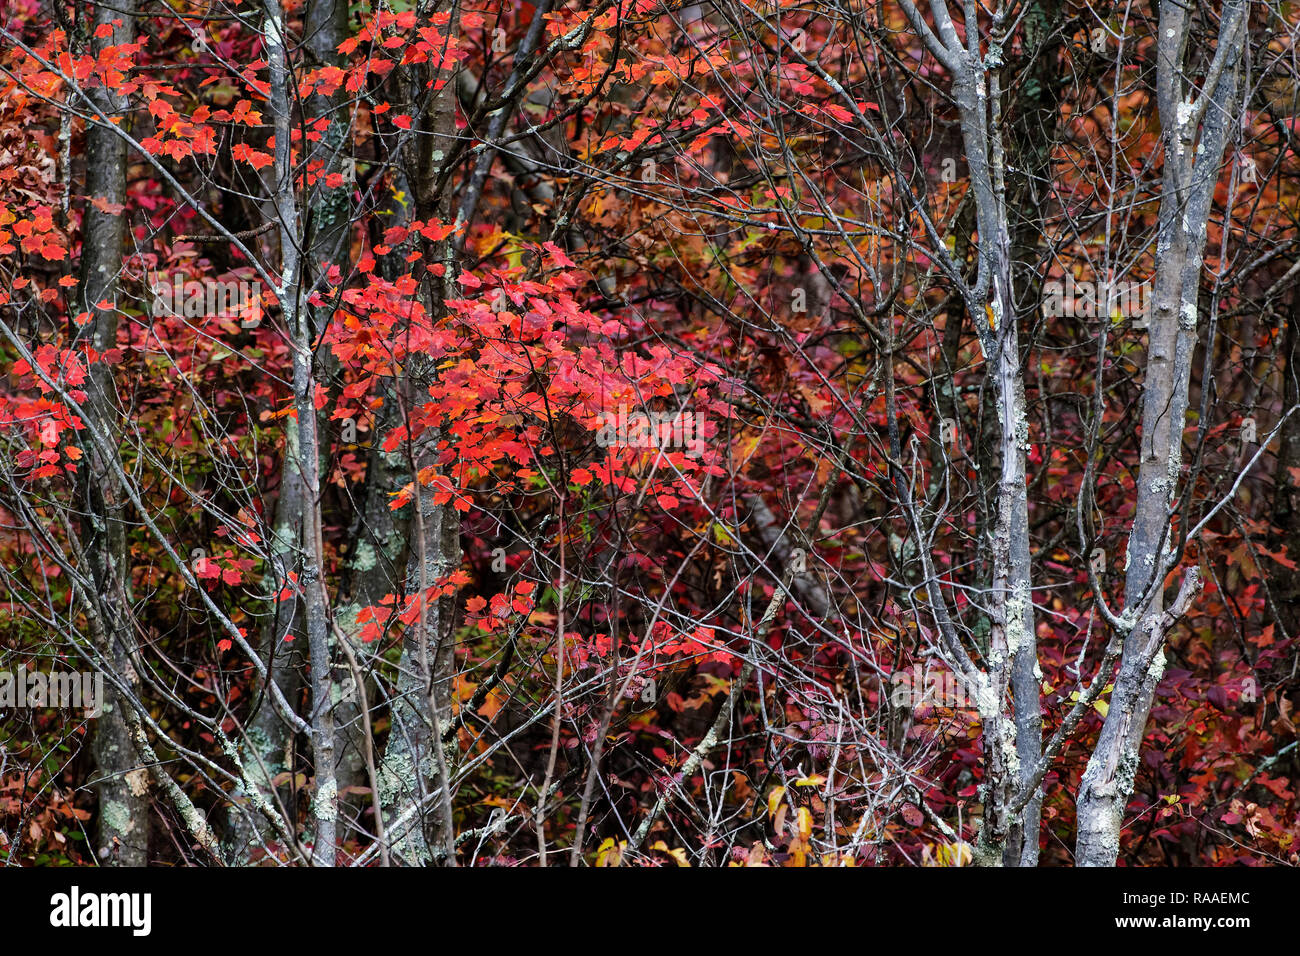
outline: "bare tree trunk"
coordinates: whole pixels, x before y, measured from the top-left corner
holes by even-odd
[[[319,282],[331,265],[347,260],[350,236],[350,180],[331,188],[326,179],[342,171],[350,137],[350,122],[345,97],[338,93],[332,96],[309,95],[303,102],[304,122],[329,121],[310,158],[321,163],[308,203],[306,261],[299,264],[299,282]],[[320,475],[327,449],[319,436],[324,434],[325,414],[314,413],[313,455],[304,450],[302,427],[288,429],[281,489],[274,522],[274,566],[268,576],[267,590],[274,594],[284,587],[301,554],[320,563],[312,542],[299,537],[318,517]],[[306,634],[312,651],[310,594],[300,602],[297,598],[278,602],[263,636],[261,651],[268,664],[268,676],[291,699],[301,685],[301,657],[285,640]],[[334,720],[336,789],[345,789],[362,783],[364,743],[361,739],[362,722],[344,676],[331,674],[331,716],[320,715],[317,721]],[[263,797],[271,798],[271,777],[287,769],[293,734],[265,694],[247,729],[243,752],[251,773],[266,776]],[[342,0],[313,0],[304,11],[305,44],[318,64],[336,64],[342,60],[336,50],[347,34],[347,4]],[[296,315],[304,328],[291,330],[298,346],[309,351],[330,320],[331,307],[295,304],[284,315]],[[266,837],[265,824],[245,810],[232,816],[226,841],[233,851],[252,853]],[[287,241],[297,249],[296,223],[280,204],[287,185],[278,165],[270,187],[276,192],[272,207],[280,226],[282,253]],[[331,378],[328,350],[317,350],[306,371],[313,382]],[[317,647],[314,659],[334,661],[335,639],[327,621],[315,621],[318,635],[323,626],[328,653]],[[323,595],[314,609],[323,620],[326,614]],[[287,124],[294,97],[284,94]],[[302,385],[295,361],[295,394]],[[313,698],[322,689],[313,684]],[[290,77],[286,51],[284,68]],[[276,37],[268,32],[268,44]]]
[[[267,682],[276,684],[285,699],[296,700],[301,688],[302,655],[294,638],[303,636],[301,609],[296,598],[273,600],[289,583],[289,573],[296,563],[297,531],[302,519],[305,491],[297,463],[296,442],[291,431],[286,449],[269,546],[271,559],[262,589],[273,596],[271,614],[262,632],[259,651],[266,664]],[[267,802],[274,806],[278,795],[291,832],[295,825],[293,808],[286,805],[292,788],[275,788],[273,779],[282,772],[294,772],[291,759],[295,730],[277,710],[270,687],[262,683],[255,711],[245,728],[240,747],[241,762]],[[238,865],[246,865],[271,836],[269,825],[238,792],[234,794],[223,840],[226,854]]]
[[[376,410],[368,449],[364,488],[360,491],[357,523],[344,562],[344,581],[335,611],[336,632],[346,640],[361,673],[350,677],[358,683],[349,685],[336,706],[338,780],[345,814],[358,821],[367,807],[378,799],[377,791],[364,801],[349,792],[365,785],[377,790],[377,780],[370,780],[368,758],[376,744],[367,729],[369,715],[362,712],[363,699],[373,708],[379,699],[371,677],[376,645],[359,643],[357,617],[362,608],[378,605],[385,596],[400,594],[405,588],[409,522],[406,515],[389,508],[393,489],[405,486],[412,478],[402,449],[386,451],[378,439],[401,424],[395,379],[386,378],[383,387],[383,404]],[[381,220],[390,227],[404,224],[412,219],[409,206],[396,197],[405,191],[405,178],[396,170]],[[379,258],[379,270],[386,280],[394,281],[407,273],[413,244],[405,239]],[[382,841],[382,812],[375,823],[376,837]]]
[[[1082,779],[1077,802],[1076,865],[1113,866],[1118,853],[1123,814],[1132,793],[1140,746],[1157,684],[1164,673],[1164,635],[1173,622],[1164,609],[1163,582],[1174,560],[1169,521],[1181,471],[1182,439],[1192,361],[1198,337],[1198,297],[1207,225],[1228,132],[1237,107],[1238,65],[1245,37],[1246,0],[1230,0],[1225,7],[1216,50],[1200,95],[1185,82],[1189,25],[1187,8],[1172,0],[1160,4],[1157,92],[1164,146],[1163,188],[1159,216],[1153,301],[1143,392],[1141,453],[1136,512],[1128,543],[1124,620],[1129,626],[1106,720]]]
[[[313,150],[311,159],[320,163],[318,178],[309,191],[305,275],[312,291],[325,296],[326,275],[334,265],[346,274],[353,228],[351,211],[352,170],[345,167],[345,157],[351,157],[351,124],[348,94],[341,89],[329,96],[314,94],[304,100],[304,120],[309,126],[326,120],[322,137]],[[346,820],[356,820],[363,804],[353,791],[363,785],[369,739],[359,705],[362,694],[343,660],[329,690],[335,713],[335,772],[340,793],[340,808]],[[311,0],[304,13],[305,46],[310,51],[313,66],[342,66],[346,62],[337,49],[349,34],[347,0]],[[332,301],[320,306],[308,305],[312,335],[317,338],[326,330],[333,313]],[[337,375],[337,363],[328,349],[320,349],[316,356],[318,378],[327,386]],[[334,658],[339,634],[349,635],[349,630],[331,628],[328,640]],[[317,415],[317,435],[326,435],[327,409]],[[329,186],[329,179],[341,174],[341,185]],[[328,454],[326,442],[318,441],[321,456]],[[351,828],[345,824],[339,839],[345,841]],[[359,646],[353,652],[369,657]]]
[[[1037,861],[1040,799],[1032,798],[1018,815],[1010,812],[1021,787],[1029,782],[1042,751],[1040,694],[1032,591],[1025,453],[1028,437],[1016,315],[1011,289],[1011,246],[1007,215],[999,66],[1006,27],[1000,11],[988,36],[989,57],[981,56],[979,31],[968,29],[966,44],[961,43],[945,3],[932,2],[936,30],[930,29],[911,0],[903,0],[904,11],[929,50],[952,75],[952,89],[960,117],[980,239],[975,287],[962,290],[966,308],[983,348],[996,409],[999,468],[993,547],[993,578],[988,601],[992,618],[986,683],[981,692],[980,708],[985,752],[984,813],[978,861],[1033,865]],[[1010,690],[1014,711],[1008,716],[1002,703]]]
[[[1289,555],[1300,554],[1300,486],[1291,475],[1291,468],[1300,467],[1300,415],[1292,415],[1284,424],[1281,432],[1273,495],[1273,523],[1281,532],[1275,545],[1285,544]],[[1288,296],[1282,362],[1282,386],[1283,410],[1300,405],[1300,294],[1293,290]],[[1273,592],[1281,623],[1288,637],[1300,631],[1300,570],[1279,566]]]
[[[263,30],[270,72],[270,104],[275,130],[275,213],[280,233],[281,264],[277,297],[291,338],[293,395],[296,423],[290,426],[297,440],[296,457],[292,442],[288,443],[288,454],[296,459],[304,490],[300,542],[302,563],[298,581],[305,614],[304,624],[310,661],[311,710],[310,719],[315,780],[312,808],[313,864],[333,867],[337,851],[338,792],[335,768],[334,687],[330,621],[325,591],[325,561],[320,509],[320,448],[315,394],[317,379],[314,356],[315,339],[311,313],[303,303],[304,265],[299,254],[301,229],[290,150],[294,95],[285,18],[278,0],[266,0]]]
[[[379,775],[380,799],[387,839],[396,860],[407,865],[455,864],[449,765],[441,737],[451,718],[450,695],[454,657],[451,637],[453,604],[445,599],[425,604],[426,591],[460,563],[459,522],[456,510],[434,503],[431,495],[414,477],[416,492],[406,573],[406,593],[417,595],[421,606],[417,622],[404,633],[392,710],[392,724]],[[412,85],[416,98],[428,96],[421,108],[407,176],[415,194],[417,214],[422,219],[451,219],[453,203],[445,188],[439,193],[456,137],[456,81],[452,70],[440,70],[440,74]],[[454,237],[437,244],[426,244],[426,260],[444,266],[441,278],[425,271],[421,287],[428,313],[439,317],[456,273]],[[397,384],[406,419],[426,400],[431,367],[427,361],[413,355],[405,380]],[[408,465],[413,476],[432,463],[432,450],[440,436],[437,429],[428,429],[408,449]],[[453,9],[446,30],[448,46],[455,44],[459,14]]]
[[[140,682],[132,661],[135,644],[131,598],[130,555],[126,537],[127,503],[108,450],[91,441],[79,478],[79,493],[84,506],[83,533],[106,632],[107,646],[99,648],[105,663],[129,688],[138,688]],[[147,861],[148,837],[147,784],[124,711],[131,705],[109,681],[105,683],[104,713],[94,725],[92,747],[95,759],[99,808],[96,830],[97,854],[105,865],[143,866]],[[118,323],[115,299],[124,253],[124,218],[88,202],[85,206],[79,292],[80,311],[91,316],[80,337],[101,354],[117,346]],[[127,150],[121,137],[97,123],[87,129],[87,197],[122,206],[126,196]],[[116,450],[119,409],[111,366],[100,360],[90,366],[84,408]],[[133,42],[135,30],[134,0],[126,0],[115,8],[96,4],[92,32],[106,24],[112,33],[90,40],[96,53],[106,46]],[[124,116],[127,99],[99,86],[86,93],[107,116]]]
[[[1037,246],[1037,222],[1025,211],[1040,208],[1037,183],[1050,180],[1050,166],[1058,108],[1059,88],[1056,78],[1061,33],[1055,29],[1061,11],[1057,0],[1043,0],[1030,6],[1026,14],[1025,41],[1031,92],[1025,92],[1010,126],[1015,147],[1013,162],[1020,172],[1020,180],[1009,206],[1022,211],[1008,238],[1008,288],[1020,289],[1021,308],[1017,309],[1010,293],[1003,315],[1008,317],[1008,336],[1016,336],[1022,315],[1029,321],[1023,302],[1037,303],[1038,297],[1025,288],[1023,277],[1035,275],[1035,264],[1031,258]],[[1028,616],[1021,620],[1021,634],[1030,638],[1019,642],[1013,655],[1012,684],[1017,724],[1017,746],[1021,789],[1032,786],[1037,789],[1018,818],[1011,822],[1003,857],[1006,865],[1037,866],[1042,797],[1041,788],[1033,779],[1035,765],[1041,755],[1042,735],[1040,688],[1042,677],[1037,657],[1031,595],[1029,588],[1028,505],[1014,500],[1008,525],[1025,521],[1024,534],[1015,536],[1009,556],[1028,605],[1017,609]],[[1019,427],[1025,416],[1023,374],[1019,367],[1013,370],[1019,408],[1014,419]],[[1023,448],[1028,435],[1025,423],[1018,485],[1010,490],[1017,500],[1026,495]],[[1019,346],[1009,352],[1018,364]]]
[[[380,793],[386,833],[396,860],[407,865],[453,862],[448,769],[441,738],[451,719],[450,697],[454,662],[453,647],[450,637],[452,607],[444,600],[434,600],[423,607],[416,626],[408,628],[404,637],[392,710],[392,726],[380,773]],[[407,572],[407,593],[420,595],[459,563],[459,529],[455,511],[432,503],[432,494],[417,485],[418,509]]]

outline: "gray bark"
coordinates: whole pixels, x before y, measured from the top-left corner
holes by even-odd
[[[1039,786],[1031,777],[1042,751],[1040,694],[1032,592],[1025,454],[1028,437],[1016,315],[1011,290],[1011,248],[1006,206],[1005,161],[1001,125],[1000,66],[1005,25],[997,18],[988,34],[988,57],[980,56],[980,33],[972,28],[963,46],[943,0],[930,3],[936,27],[932,31],[911,0],[902,0],[904,11],[925,45],[952,75],[952,91],[958,108],[980,238],[975,285],[962,290],[966,308],[983,347],[997,414],[998,473],[993,548],[993,578],[988,599],[992,620],[986,675],[980,701],[985,751],[984,815],[977,860],[1029,866],[1037,862],[1040,798],[1032,797],[1018,814],[1010,811],[1022,786]],[[1014,706],[1009,714],[1003,704],[1009,690]]]
[[[335,765],[334,688],[331,624],[324,586],[324,553],[320,509],[320,448],[315,393],[317,377],[313,354],[314,336],[311,311],[305,307],[303,289],[304,267],[299,251],[301,231],[290,151],[294,95],[289,60],[290,50],[283,11],[278,0],[266,0],[263,27],[270,73],[270,107],[275,131],[275,214],[280,233],[280,275],[276,293],[291,340],[293,368],[293,394],[296,422],[289,426],[291,439],[287,444],[286,462],[295,462],[302,478],[305,498],[300,529],[301,568],[298,581],[304,612],[304,624],[310,663],[311,708],[310,721],[315,777],[312,810],[313,864],[333,867],[338,843],[338,791]]]
[[[140,686],[133,662],[135,646],[131,600],[130,555],[126,538],[127,502],[114,463],[106,457],[117,452],[92,441],[79,472],[79,490],[85,510],[83,518],[84,551],[89,559],[106,634],[98,654],[132,692]],[[104,714],[93,725],[92,749],[95,760],[99,807],[95,833],[98,857],[106,865],[143,866],[147,861],[148,837],[147,782],[126,717],[130,703],[112,682],[105,682]],[[80,336],[101,353],[116,346],[118,327],[115,300],[122,263],[125,219],[86,202],[79,290],[79,310],[92,316]],[[97,123],[87,128],[87,196],[119,205],[125,203],[127,151],[123,139]],[[84,409],[104,435],[119,436],[117,392],[110,366],[100,360],[89,367]],[[133,42],[135,30],[134,0],[124,0],[117,10],[98,5],[90,32],[107,23],[113,30],[109,36],[90,40],[96,52],[108,45]],[[85,92],[105,115],[123,116],[128,105],[126,98],[100,87]],[[96,306],[101,300],[111,303],[105,310]]]
[[[383,403],[376,412],[369,442],[364,486],[360,493],[359,521],[344,560],[345,580],[335,612],[336,634],[346,641],[361,674],[350,676],[336,707],[338,781],[344,810],[349,819],[359,820],[365,809],[363,803],[377,801],[377,780],[369,780],[368,754],[373,757],[374,738],[366,731],[369,715],[362,712],[363,699],[373,707],[378,698],[372,677],[376,645],[359,642],[357,617],[362,608],[378,605],[385,596],[404,592],[409,523],[406,514],[390,510],[391,492],[413,480],[401,449],[385,452],[381,437],[401,424],[395,380],[387,379],[383,387]],[[407,239],[379,258],[379,270],[386,280],[394,281],[408,271],[407,257],[413,244]],[[394,227],[410,221],[409,206],[390,195],[380,221]],[[373,788],[369,802],[356,796],[356,788],[365,785]],[[391,188],[406,193],[405,179],[398,173]],[[382,830],[382,812],[374,829]]]
[[[277,709],[271,690],[264,682],[259,691],[258,703],[245,729],[240,745],[240,760],[264,800],[273,805],[279,800],[291,829],[294,825],[292,810],[287,806],[291,787],[274,787],[275,776],[294,770],[291,758],[295,731]],[[259,652],[266,665],[266,681],[276,685],[285,699],[296,700],[301,686],[302,657],[301,653],[302,617],[297,599],[273,600],[272,611],[262,631]],[[301,521],[305,492],[292,447],[286,451],[269,544],[270,566],[263,582],[263,591],[274,596],[289,584],[288,572],[295,567],[297,549],[296,530]],[[251,806],[246,794],[235,792],[223,839],[227,856],[236,863],[245,866],[270,837],[270,826]]]
[[[449,775],[442,737],[451,720],[450,698],[454,665],[453,645],[450,636],[453,606],[446,599],[429,602],[422,610],[419,621],[404,634],[392,710],[392,727],[379,774],[379,787],[387,838],[394,858],[407,865],[452,862]],[[454,510],[433,504],[431,492],[417,485],[418,509],[407,572],[407,594],[420,594],[459,564],[459,524]]]
[[[1158,228],[1153,303],[1144,376],[1141,449],[1136,511],[1128,545],[1124,618],[1132,628],[1126,636],[1108,712],[1097,744],[1084,773],[1077,801],[1076,864],[1088,866],[1111,866],[1118,855],[1123,814],[1132,792],[1142,738],[1156,688],[1164,671],[1164,636],[1173,623],[1164,607],[1163,582],[1174,561],[1169,521],[1181,471],[1183,429],[1192,361],[1198,335],[1198,297],[1207,225],[1229,129],[1238,104],[1238,67],[1245,35],[1246,1],[1231,0],[1225,5],[1216,50],[1200,95],[1187,83],[1188,11],[1172,0],[1160,4],[1157,75],[1157,92],[1164,151],[1164,170]]]
[[[1285,421],[1279,440],[1279,447],[1273,494],[1274,526],[1280,530],[1274,541],[1274,546],[1285,545],[1291,555],[1300,553],[1300,485],[1291,476],[1291,468],[1300,467],[1300,415],[1294,415]],[[1288,409],[1300,405],[1300,295],[1293,290],[1288,297],[1283,353],[1282,388],[1283,408]],[[1290,569],[1283,566],[1277,569],[1276,581],[1273,587],[1279,622],[1287,635],[1293,635],[1300,631],[1300,569]]]
[[[455,747],[445,748],[441,737],[451,718],[450,695],[454,658],[451,637],[454,607],[448,598],[424,604],[423,593],[460,563],[459,519],[455,509],[437,504],[417,479],[406,574],[406,594],[419,595],[421,606],[416,624],[404,631],[391,715],[391,728],[379,774],[380,801],[388,845],[395,860],[406,865],[455,864],[450,761]],[[456,77],[444,71],[442,88],[433,91],[433,76],[411,83],[417,101],[423,96],[405,175],[414,190],[418,218],[450,220],[452,212],[450,190],[441,188],[456,138]],[[454,290],[455,253],[453,236],[441,243],[426,245],[426,258],[444,265],[442,278],[425,271],[421,285],[426,308],[435,318],[444,312],[443,299]],[[397,385],[404,417],[427,400],[427,387],[434,370],[417,355],[407,363],[406,378]],[[432,450],[440,435],[431,428],[405,450],[412,475],[433,464]],[[458,13],[453,7],[447,33],[450,44],[458,33]]]
[[[1024,43],[1029,64],[1027,89],[1019,96],[1019,107],[1010,124],[1014,152],[1014,165],[1020,170],[1020,182],[1012,191],[1009,208],[1026,210],[1040,208],[1038,183],[1050,179],[1060,90],[1056,75],[1061,34],[1056,28],[1061,12],[1057,0],[1043,0],[1030,6],[1025,15]],[[1018,802],[1028,797],[1028,803],[1012,822],[1004,852],[1004,861],[1009,865],[1033,866],[1037,864],[1042,797],[1039,777],[1035,778],[1035,765],[1041,757],[1042,725],[1039,691],[1042,681],[1034,642],[1021,643],[1013,660],[1011,678],[1017,718],[1017,749],[1020,771]],[[1016,279],[1021,302],[1037,303],[1038,297],[1023,279],[1033,274],[1038,224],[1026,214],[1010,227],[1008,286]],[[1018,540],[1013,566],[1028,570],[1030,559],[1027,534]],[[1004,315],[1012,316],[1009,333],[1015,333],[1022,313],[1009,300]],[[1021,624],[1035,637],[1032,606],[1028,607],[1029,619]],[[1020,415],[1025,415],[1023,380],[1018,380]],[[1022,473],[1018,494],[1024,494],[1028,476]],[[1027,521],[1027,502],[1018,519]],[[1029,579],[1022,581],[1027,593]]]
[[[304,120],[309,124],[328,119],[322,138],[313,148],[311,159],[321,163],[320,177],[311,189],[308,207],[306,276],[313,290],[324,294],[324,278],[334,265],[346,274],[352,230],[351,175],[344,165],[350,154],[352,129],[348,94],[342,88],[330,96],[313,95],[304,100]],[[350,641],[355,632],[356,607],[336,609],[330,634],[331,656],[337,662],[329,694],[334,711],[335,739],[335,772],[344,826],[339,839],[344,842],[357,828],[346,823],[357,820],[365,803],[358,794],[366,782],[366,755],[372,744],[360,706],[363,694],[338,647],[339,635]],[[305,45],[310,53],[313,66],[346,64],[337,47],[349,36],[347,0],[311,0],[304,14]],[[369,481],[366,518],[385,523],[377,535],[362,539],[363,547],[348,557],[348,563],[367,585],[365,604],[377,603],[384,594],[392,593],[391,558],[380,560],[372,550],[377,543],[387,552],[392,546],[373,538],[384,536],[392,521],[375,514],[369,490],[377,483]],[[337,376],[337,363],[328,349],[321,349],[316,354],[317,377],[327,384]],[[331,302],[321,307],[308,305],[313,336],[323,333],[333,313]],[[353,642],[349,649],[360,662],[370,658],[366,646]],[[327,409],[317,415],[317,435],[326,435]],[[335,188],[328,185],[327,177],[342,173],[343,183]],[[324,442],[318,442],[322,457],[329,451]],[[379,464],[372,454],[371,467]]]

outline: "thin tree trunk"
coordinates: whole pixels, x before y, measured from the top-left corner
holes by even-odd
[[[297,639],[303,635],[302,615],[298,599],[274,600],[290,584],[289,573],[296,566],[297,529],[301,524],[305,491],[297,463],[296,440],[289,432],[269,547],[271,559],[262,589],[273,596],[273,606],[261,636],[259,655],[266,663],[267,681],[276,684],[285,699],[295,701],[301,689],[303,659]],[[274,805],[279,798],[291,831],[296,825],[290,800],[292,787],[274,787],[276,775],[294,770],[291,757],[295,732],[277,710],[270,688],[263,682],[255,710],[245,729],[240,745],[241,762],[267,802]],[[258,850],[265,846],[271,832],[268,824],[237,791],[233,796],[223,841],[227,856],[237,865],[247,865]]]
[[[275,130],[275,213],[280,233],[280,277],[276,295],[291,337],[293,398],[296,421],[290,427],[297,440],[296,457],[305,492],[300,541],[302,563],[298,581],[305,614],[304,624],[310,661],[311,710],[310,719],[315,781],[312,808],[313,864],[320,866],[334,866],[338,842],[338,790],[335,772],[335,742],[331,632],[324,582],[325,564],[320,508],[320,448],[315,397],[317,378],[314,356],[315,339],[311,313],[303,304],[304,265],[298,252],[301,232],[290,147],[295,99],[287,27],[279,0],[266,0],[263,29],[270,75],[270,104]]]
[[[979,32],[971,28],[963,45],[944,3],[934,2],[935,31],[930,29],[911,0],[902,0],[905,13],[927,47],[951,74],[975,204],[980,241],[976,284],[963,290],[967,310],[984,352],[996,404],[999,471],[993,545],[993,573],[989,599],[992,623],[987,661],[988,670],[979,701],[985,753],[984,812],[976,860],[986,863],[1036,861],[1039,799],[1030,800],[1019,815],[1011,812],[1022,784],[1029,780],[1042,752],[1041,709],[1031,575],[1025,453],[1028,437],[1016,315],[1011,289],[1011,247],[1006,205],[1005,164],[1001,116],[1000,61],[1005,25],[996,22],[988,38],[990,53],[987,59],[981,55]],[[1009,715],[1003,707],[1009,690],[1014,708]]]
[[[1279,439],[1279,448],[1273,493],[1273,524],[1281,532],[1273,546],[1285,545],[1290,556],[1300,554],[1300,487],[1290,470],[1300,466],[1300,415],[1292,415],[1284,424]],[[1283,393],[1283,411],[1300,405],[1300,293],[1291,291],[1287,306],[1282,363]],[[1291,569],[1278,565],[1276,572],[1273,597],[1281,619],[1279,623],[1289,638],[1300,632],[1300,569]]]
[[[127,503],[115,469],[98,443],[91,442],[79,476],[80,494],[85,506],[83,532],[106,628],[108,646],[99,649],[107,665],[134,692],[140,682],[132,661],[135,644],[131,598],[130,554],[126,536]],[[96,830],[97,855],[105,865],[143,866],[148,860],[148,806],[146,780],[125,714],[131,705],[111,683],[105,684],[104,714],[93,725],[92,748],[95,760],[99,808]],[[117,346],[118,323],[115,299],[123,256],[125,219],[87,202],[84,210],[79,309],[91,317],[80,336],[101,354]],[[87,196],[120,206],[126,199],[127,151],[123,139],[99,124],[91,124],[87,132]],[[116,389],[110,366],[101,360],[90,366],[84,408],[115,449],[120,435]],[[109,45],[133,42],[135,31],[134,0],[124,0],[114,8],[96,5],[91,33],[106,24],[112,33],[90,40],[96,52]],[[99,87],[86,93],[107,116],[123,116],[128,105],[126,98]]]
[[[405,865],[455,864],[448,753],[440,739],[451,718],[450,696],[454,657],[450,636],[453,606],[447,598],[425,604],[425,593],[460,562],[459,522],[456,510],[435,503],[416,477],[415,516],[411,523],[405,593],[417,595],[421,606],[416,625],[405,630],[399,663],[390,733],[379,775],[380,798],[386,833],[394,858]],[[427,96],[419,115],[406,176],[414,190],[418,218],[450,220],[453,206],[449,190],[438,191],[456,139],[456,84],[453,67],[412,85],[415,100]],[[426,244],[426,262],[442,265],[441,277],[426,269],[421,281],[426,310],[436,319],[444,313],[443,299],[454,289],[455,251],[453,236],[438,244]],[[406,420],[426,401],[432,368],[426,358],[413,355],[398,388]],[[432,451],[441,434],[429,428],[407,449],[412,475],[434,463]],[[446,30],[448,47],[454,45],[458,30],[458,12],[453,8]]]
[[[320,141],[314,146],[311,159],[320,163],[320,172],[310,194],[305,278],[315,293],[325,296],[325,276],[336,266],[346,275],[353,229],[351,195],[354,188],[350,171],[344,168],[345,157],[351,156],[351,122],[348,93],[341,89],[328,96],[314,94],[304,99],[304,121],[310,126],[327,121]],[[340,794],[340,810],[346,822],[339,839],[345,842],[353,828],[346,821],[356,821],[365,803],[356,793],[365,781],[367,747],[371,746],[358,704],[362,696],[348,667],[339,665],[329,693],[335,713],[335,774]],[[337,50],[349,34],[347,0],[311,0],[304,12],[305,45],[310,52],[313,66],[344,66],[346,60]],[[307,305],[313,337],[322,335],[332,318],[333,306],[328,300],[323,306]],[[318,378],[327,386],[336,378],[338,364],[329,349],[320,349],[316,356]],[[338,660],[337,635],[342,633],[347,640],[354,631],[335,611],[335,628],[330,629],[331,657]],[[317,416],[317,435],[327,434],[328,410],[323,408]],[[362,661],[370,658],[364,647],[358,644],[349,649]],[[366,563],[366,553],[349,556],[349,564]],[[327,456],[329,448],[323,440],[319,444],[320,456]],[[329,186],[331,176],[342,175],[341,185]],[[395,589],[390,587],[374,598],[375,602]],[[375,562],[382,573],[389,562]]]
[[[1055,139],[1060,84],[1056,80],[1061,33],[1055,29],[1061,11],[1057,0],[1045,0],[1031,5],[1026,14],[1025,41],[1029,60],[1030,92],[1025,92],[1010,126],[1015,152],[1013,165],[1021,172],[1009,206],[1022,212],[1010,226],[1008,277],[1021,292],[1021,302],[1037,303],[1039,297],[1026,287],[1021,276],[1033,276],[1037,270],[1031,258],[1036,252],[1038,223],[1026,211],[1041,208],[1035,183],[1050,180],[1050,162]],[[1010,826],[1004,852],[1005,865],[1037,866],[1042,798],[1041,789],[1032,779],[1042,746],[1041,704],[1039,695],[1042,678],[1034,642],[1020,642],[1013,658],[1011,678],[1017,718],[1017,746],[1021,789],[1034,785],[1037,791]],[[1013,503],[1012,520],[1026,522],[1025,535],[1016,537],[1012,565],[1023,569],[1024,598],[1029,599],[1028,501]],[[1015,371],[1019,415],[1025,415],[1023,375],[1018,367]],[[1018,311],[1010,301],[1004,314],[1011,316],[1009,332],[1015,334],[1024,309]],[[1013,493],[1018,499],[1026,494],[1027,475],[1022,472]],[[1031,603],[1027,620],[1020,625],[1034,635]],[[1018,361],[1018,346],[1012,356]],[[1019,465],[1024,469],[1023,453]]]
[[[1163,582],[1171,568],[1170,514],[1179,483],[1190,371],[1198,336],[1198,298],[1207,225],[1228,132],[1237,107],[1238,65],[1245,36],[1246,0],[1231,0],[1224,9],[1216,52],[1199,97],[1185,82],[1189,29],[1187,8],[1172,0],[1160,4],[1157,76],[1157,93],[1164,145],[1163,189],[1159,214],[1153,303],[1143,387],[1141,450],[1136,512],[1128,543],[1124,619],[1130,625],[1105,722],[1081,782],[1077,803],[1076,865],[1113,866],[1119,850],[1123,814],[1133,790],[1140,746],[1156,688],[1163,674],[1165,631],[1173,625],[1164,609]]]

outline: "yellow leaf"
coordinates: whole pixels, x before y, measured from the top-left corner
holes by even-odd
[[[944,844],[940,849],[940,857],[947,866],[969,866],[973,860],[972,852],[968,844],[964,842],[956,844]]]
[[[785,787],[779,785],[769,794],[768,805],[769,816],[775,816],[778,808],[785,793]]]
[[[626,841],[615,842],[612,837],[604,840],[598,849],[596,867],[617,867],[620,861],[623,851],[626,846]]]
[[[690,864],[684,848],[669,849],[664,841],[657,841],[652,848],[673,858],[679,867],[685,867],[690,868]]]

